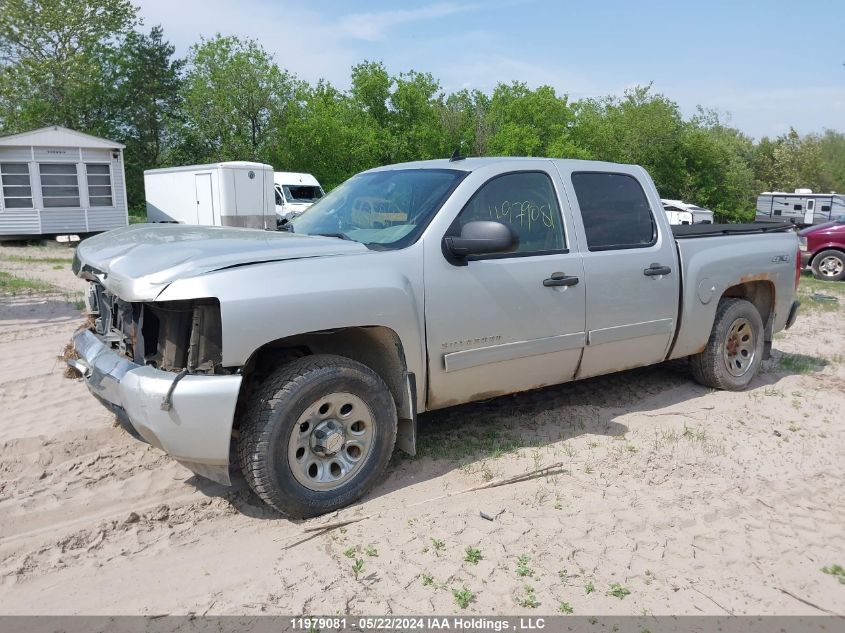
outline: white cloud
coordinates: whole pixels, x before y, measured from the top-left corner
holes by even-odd
[[[339,22],[339,30],[348,37],[369,41],[375,41],[384,39],[391,28],[399,25],[445,17],[459,13],[477,9],[478,5],[457,5],[450,3],[439,3],[412,9],[350,14],[342,17]]]

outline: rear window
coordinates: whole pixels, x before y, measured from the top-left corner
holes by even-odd
[[[614,173],[581,172],[572,174],[572,181],[582,216],[589,250],[594,251],[617,249],[640,248],[651,246],[656,242],[656,227],[647,198],[639,182],[631,175]]]

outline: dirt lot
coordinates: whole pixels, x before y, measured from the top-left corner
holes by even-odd
[[[747,393],[713,392],[692,382],[683,363],[654,367],[423,416],[420,422],[420,455],[414,459],[396,457],[384,482],[360,504],[329,517],[298,524],[268,512],[237,478],[235,488],[225,488],[196,477],[158,451],[131,438],[89,394],[81,382],[64,378],[58,355],[81,320],[78,303],[81,286],[69,273],[70,249],[0,246],[0,309],[0,611],[6,614],[177,614],[192,613],[419,614],[426,613],[541,614],[572,610],[577,614],[820,614],[817,607],[845,614],[845,580],[821,570],[845,562],[845,337],[845,284],[803,283],[806,308],[793,329],[776,337],[774,355]],[[557,474],[430,502],[423,501],[562,461]],[[369,519],[305,540],[307,526],[366,514]],[[809,298],[815,291],[838,296],[839,304]]]

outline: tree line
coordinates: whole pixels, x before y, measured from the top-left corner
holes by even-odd
[[[809,187],[816,191],[845,191],[845,135],[835,130],[801,136],[793,129],[778,137],[756,141],[726,123],[717,112],[699,108],[695,115],[685,118],[676,102],[646,86],[636,87],[619,96],[574,100],[546,85],[533,89],[520,81],[500,82],[490,94],[477,90],[446,91],[432,74],[412,70],[392,75],[380,61],[364,61],[351,68],[350,87],[345,91],[324,80],[308,83],[280,67],[275,58],[255,40],[217,34],[193,44],[184,58],[178,57],[159,25],[145,31],[130,0],[4,0],[0,21],[0,134],[15,133],[54,123],[124,143],[129,208],[144,207],[143,170],[156,167],[233,160],[253,160],[272,164],[277,169],[313,173],[328,190],[360,170],[383,164],[449,156],[456,148],[465,156],[510,155],[580,158],[640,164],[649,170],[662,196],[687,200],[714,209],[723,221],[750,220],[758,192]]]

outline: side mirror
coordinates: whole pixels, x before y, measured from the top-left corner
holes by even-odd
[[[481,255],[513,252],[518,248],[519,242],[518,235],[509,227],[503,223],[492,221],[473,221],[466,224],[462,227],[460,236],[448,236],[444,238],[444,250],[453,257],[461,259],[473,255]]]

